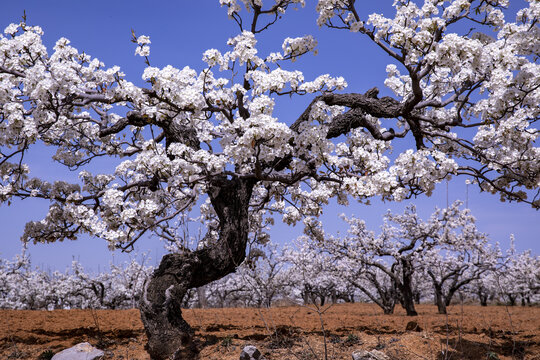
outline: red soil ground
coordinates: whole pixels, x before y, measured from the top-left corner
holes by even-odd
[[[373,304],[340,304],[329,307],[320,317],[315,309],[304,307],[279,307],[268,309],[238,308],[230,309],[189,309],[184,311],[185,318],[194,327],[201,350],[201,359],[237,360],[243,347],[248,344],[256,345],[268,360],[287,359],[324,359],[324,339],[321,323],[322,319],[326,336],[328,359],[351,359],[352,351],[378,349],[394,360],[441,359],[540,359],[540,307],[516,307],[456,305],[450,307],[448,316],[436,314],[436,307],[429,305],[418,305],[419,317],[407,317],[399,308],[395,315],[385,315]],[[38,359],[47,350],[55,352],[85,341],[106,351],[105,359],[150,359],[144,348],[146,338],[137,310],[76,310],[30,311],[0,310],[0,359]],[[409,321],[416,321],[417,329],[407,330]]]

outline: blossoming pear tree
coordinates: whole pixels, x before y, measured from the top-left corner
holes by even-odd
[[[514,238],[512,235],[510,248],[506,252],[505,260],[501,267],[500,271],[494,274],[494,276],[486,280],[491,280],[491,283],[485,281],[485,287],[494,287],[503,301],[512,306],[516,304],[518,297],[521,297],[521,304],[524,306],[531,303],[540,293],[540,256],[533,255],[530,250],[522,252],[517,252]]]
[[[499,249],[488,244],[488,237],[477,229],[474,218],[468,209],[460,209],[461,202],[457,201],[446,209],[437,209],[427,221],[419,218],[414,205],[407,207],[403,214],[387,213],[381,231],[378,235],[367,229],[364,221],[355,217],[345,219],[349,226],[346,236],[334,236],[326,234],[320,223],[312,220],[306,230],[307,236],[303,236],[306,246],[316,246],[331,255],[333,267],[343,266],[343,277],[360,290],[381,307],[385,313],[392,313],[396,300],[399,300],[409,316],[417,315],[414,304],[414,290],[415,274],[422,274],[423,279],[429,279],[433,286],[435,301],[440,314],[444,314],[455,293],[468,284],[482,277],[484,273],[495,270],[502,258]],[[366,278],[377,291],[377,295],[362,283]]]
[[[296,297],[302,299],[304,305],[312,304],[318,306],[323,306],[328,302],[336,303],[338,295],[347,294],[346,288],[348,284],[343,281],[343,276],[332,271],[336,264],[333,263],[336,259],[323,252],[318,248],[311,247],[310,244],[304,241],[304,237],[300,237],[296,243],[296,249],[287,248],[284,252],[284,260],[292,265],[287,269],[288,275],[294,285],[296,294],[290,294]]]
[[[498,246],[489,245],[487,235],[478,231],[475,224],[475,220],[468,209],[458,210],[459,202],[455,202],[450,208],[442,210],[442,218],[440,222],[440,228],[437,235],[439,247],[430,249],[426,249],[420,265],[433,284],[435,303],[440,314],[447,314],[446,307],[449,306],[456,292],[464,289],[470,283],[483,277],[487,273],[497,270],[503,257]]]
[[[325,235],[322,230],[316,231],[313,223],[307,230],[307,235],[300,236],[297,240],[300,250],[294,259],[288,260],[295,265],[291,269],[306,268],[303,272],[309,274],[311,283],[324,284],[329,281],[331,291],[335,288],[348,288],[352,295],[349,299],[354,299],[354,294],[378,305],[385,314],[392,314],[400,296],[395,279],[400,277],[399,269],[387,268],[383,259],[379,259],[378,266],[373,266],[366,256],[357,250],[372,239],[363,236],[357,239],[356,235],[368,235],[362,223],[362,233],[356,232],[354,237],[334,237]],[[308,282],[307,284],[316,289],[325,288],[320,285],[314,286]],[[321,269],[318,274],[316,264]],[[295,271],[297,275],[303,271]]]
[[[466,175],[482,189],[500,195],[503,200],[520,201],[539,207],[540,152],[537,145],[540,92],[538,2],[532,0],[508,22],[502,13],[509,0],[426,0],[421,6],[411,1],[396,1],[393,19],[377,14],[364,17],[360,4],[352,0],[319,0],[317,24],[356,32],[388,54],[388,77],[384,82],[396,95],[379,97],[378,84],[364,84],[372,89],[364,93],[344,93],[346,81],[326,74],[307,81],[299,70],[285,70],[285,64],[315,50],[315,37],[285,38],[281,51],[265,55],[257,53],[257,35],[275,24],[289,8],[304,5],[304,0],[219,0],[239,27],[239,34],[228,41],[229,51],[209,50],[202,55],[207,67],[199,72],[187,67],[147,67],[143,74],[146,86],[134,85],[117,66],[108,68],[101,61],[75,49],[65,37],[58,40],[51,52],[42,44],[42,28],[22,23],[8,25],[0,39],[0,201],[7,204],[15,199],[39,198],[50,202],[49,212],[43,219],[26,224],[23,241],[46,242],[75,238],[84,233],[106,240],[111,248],[129,249],[139,238],[151,233],[170,239],[177,235],[177,218],[200,204],[207,231],[199,246],[165,256],[145,286],[140,308],[148,339],[148,351],[153,359],[194,358],[197,351],[190,326],[183,320],[180,305],[185,292],[230,274],[244,260],[247,241],[256,231],[252,223],[264,214],[281,213],[285,222],[294,224],[305,216],[317,216],[331,197],[345,205],[350,197],[361,202],[376,195],[388,200],[399,200],[422,193],[430,194],[437,182],[451,175]],[[35,177],[26,161],[29,150],[44,145],[56,148],[53,160],[79,173],[79,182],[47,181]],[[283,96],[312,95],[310,106],[299,111],[298,117],[277,119],[273,113],[279,97]],[[150,64],[150,38],[136,35],[137,53]],[[92,166],[101,157],[115,163],[115,171],[98,174]],[[400,139],[410,149],[391,157],[392,144]],[[470,33],[466,24],[474,24],[481,32]]]

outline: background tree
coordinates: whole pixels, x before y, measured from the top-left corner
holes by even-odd
[[[235,275],[241,279],[245,285],[246,296],[253,302],[250,306],[265,307],[270,307],[275,299],[283,295],[292,284],[291,279],[285,268],[286,264],[283,259],[283,255],[278,251],[276,246],[268,244],[265,251],[260,250],[256,253],[252,250],[247,259],[237,270]]]
[[[197,351],[192,339],[193,331],[182,317],[180,307],[187,291],[228,275],[244,261],[248,240],[257,231],[250,220],[258,211],[282,212],[284,221],[293,225],[304,216],[317,216],[332,196],[344,205],[350,196],[362,202],[373,196],[395,201],[422,193],[431,194],[436,183],[452,174],[469,176],[484,190],[499,194],[505,200],[526,202],[538,208],[539,150],[536,146],[539,93],[537,5],[534,1],[517,14],[517,22],[506,22],[500,10],[508,1],[452,1],[426,0],[421,8],[412,2],[396,2],[394,19],[374,14],[363,20],[354,1],[319,0],[319,24],[360,32],[390,56],[386,84],[396,95],[379,98],[377,87],[363,93],[337,94],[346,87],[345,80],[324,75],[307,82],[300,71],[285,70],[285,64],[315,49],[314,37],[286,38],[280,51],[261,58],[256,51],[257,34],[271,27],[288,8],[304,3],[300,0],[281,0],[277,2],[241,1],[250,12],[244,12],[235,0],[219,0],[241,31],[229,41],[230,51],[208,50],[202,55],[207,67],[199,73],[187,67],[180,70],[168,65],[161,69],[150,66],[148,36],[133,36],[137,52],[148,64],[143,76],[148,85],[140,88],[128,81],[118,67],[106,68],[102,62],[72,47],[66,38],[59,39],[50,55],[41,42],[42,30],[25,22],[9,25],[0,39],[0,201],[7,204],[14,199],[41,198],[51,203],[47,217],[27,224],[23,236],[24,241],[47,242],[75,238],[83,232],[107,240],[111,248],[131,249],[137,240],[150,233],[166,238],[179,232],[177,218],[206,200],[202,211],[207,231],[198,247],[166,255],[146,285],[140,307],[149,342],[147,347],[152,359],[193,358]],[[29,150],[41,143],[56,148],[54,160],[79,173],[80,182],[48,181],[34,177],[24,160]],[[277,120],[273,115],[278,96],[319,93],[298,118]],[[460,30],[471,20],[485,32],[494,30],[497,38],[493,42]],[[105,174],[95,173],[92,163],[105,156],[115,163],[115,170]],[[387,156],[393,142],[403,137],[415,147],[392,157]]]
[[[489,272],[485,273],[478,279],[471,282],[466,288],[469,293],[477,297],[479,302],[481,306],[487,306],[489,302],[494,300],[498,293],[498,289],[495,276],[496,276],[495,272]]]
[[[518,252],[515,247],[514,237],[511,237],[511,246],[506,253],[505,262],[494,273],[490,280],[494,282],[493,285],[499,293],[502,300],[512,306],[516,305],[516,303],[521,297],[521,305],[531,304],[531,299],[540,293],[540,256],[532,256],[531,251]]]
[[[297,240],[297,249],[286,249],[284,258],[290,265],[287,274],[291,281],[294,285],[297,295],[304,304],[316,304],[322,306],[329,302],[335,303],[337,300],[338,293],[343,291],[344,283],[333,271],[335,259],[332,258],[318,249],[310,246],[306,243],[305,239],[301,238]]]
[[[356,264],[357,272],[350,271],[351,267],[344,269],[343,273],[347,282],[360,291],[370,300],[381,308],[385,314],[393,314],[395,306],[399,299],[399,295],[397,292],[396,285],[392,278],[378,267],[371,267],[360,262]],[[358,265],[360,265],[361,269],[358,269]],[[347,261],[347,265],[351,264]]]
[[[484,273],[491,271],[495,271],[501,258],[500,250],[491,246],[488,242],[488,236],[478,231],[475,224],[475,220],[468,209],[459,210],[460,202],[455,202],[451,207],[441,211],[441,218],[435,222],[440,226],[433,238],[437,241],[438,246],[427,250],[421,260],[420,265],[432,281],[436,305],[440,314],[446,314],[446,307],[450,305],[452,298],[456,292],[471,282],[481,278]]]
[[[387,214],[380,235],[376,236],[373,232],[367,230],[364,221],[356,218],[344,219],[349,225],[347,236],[342,237],[324,236],[322,229],[316,229],[312,224],[310,234],[313,240],[317,241],[316,245],[323,247],[336,258],[344,257],[370,268],[377,268],[388,276],[396,290],[395,294],[409,316],[417,315],[414,304],[413,276],[418,263],[424,254],[426,249],[434,248],[438,245],[431,235],[435,233],[433,225],[421,222],[416,213],[415,207],[410,205],[402,215]],[[383,308],[388,312],[394,308],[389,301]]]
[[[329,236],[325,234],[320,223],[310,222],[307,231],[315,247],[322,248],[334,258],[328,261],[346,264],[339,272],[350,277],[349,281],[381,307],[385,313],[392,313],[396,299],[401,302],[409,316],[417,315],[414,305],[415,299],[415,284],[422,275],[430,278],[434,291],[435,301],[440,313],[444,314],[455,292],[472,281],[480,278],[484,272],[496,269],[500,251],[489,246],[487,236],[477,230],[474,219],[468,209],[460,210],[461,202],[456,202],[448,208],[436,210],[427,221],[420,219],[414,206],[409,206],[401,215],[387,214],[379,236],[367,230],[364,221],[354,218],[344,218],[349,225],[347,236]],[[366,280],[371,284],[369,288],[361,284]]]

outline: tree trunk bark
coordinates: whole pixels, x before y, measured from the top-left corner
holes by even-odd
[[[394,313],[394,308],[395,308],[394,304],[383,304],[385,305],[381,306],[385,315],[389,315]]]
[[[415,309],[414,302],[414,300],[411,293],[408,292],[411,290],[406,287],[403,287],[403,306],[406,312],[407,316],[417,316],[418,314]]]
[[[207,308],[207,304],[206,289],[203,285],[202,287],[197,288],[197,304],[199,308]]]
[[[446,306],[450,306],[451,302],[452,299],[455,293],[458,289],[459,288],[454,287],[450,287],[449,291],[448,289],[448,293],[446,296],[445,301],[444,299],[445,303]],[[459,296],[463,297],[462,295]],[[463,302],[463,299],[462,300]]]
[[[439,315],[440,314],[447,314],[446,305],[442,292],[442,289],[435,286],[434,292],[435,294],[435,302],[437,306]]]
[[[384,291],[382,287],[379,293],[381,300],[381,306],[383,310],[384,314],[393,314],[394,312],[395,307],[396,303],[396,293],[395,288],[391,288],[390,290],[386,291]]]
[[[307,289],[305,287],[302,293],[303,303],[303,305],[308,305],[309,303],[309,301],[310,297]]]
[[[525,297],[525,295],[524,294],[520,294],[521,296],[521,305],[522,307],[526,306]]]
[[[409,260],[402,259],[402,270],[403,274],[402,279],[402,283],[400,287],[400,291],[402,296],[402,305],[406,312],[407,316],[417,316],[418,314],[415,309],[414,302],[414,295],[412,289],[412,281],[413,269],[412,265]]]
[[[213,181],[208,192],[210,199],[219,221],[218,238],[213,240],[207,233],[208,244],[203,248],[191,252],[168,254],[164,256],[159,266],[147,281],[140,304],[141,317],[148,339],[147,350],[152,360],[179,359],[197,359],[199,352],[193,338],[194,331],[183,318],[181,308],[182,299],[189,289],[199,287],[219,279],[232,272],[244,261],[249,229],[248,209],[254,181],[247,180],[219,178]]]
[[[480,303],[480,305],[484,307],[487,306],[488,299],[488,295],[481,292],[481,290],[478,290],[478,295]]]
[[[415,291],[414,294],[414,300],[416,304],[420,304],[421,295],[419,291]]]
[[[507,294],[509,301],[509,306],[515,306],[516,302],[517,295],[516,297],[516,295],[508,294]]]

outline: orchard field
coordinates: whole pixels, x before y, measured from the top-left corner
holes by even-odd
[[[540,359],[540,307],[519,307],[463,305],[453,305],[448,308],[448,315],[438,315],[436,306],[423,304],[417,307],[419,317],[408,317],[400,307],[394,315],[383,315],[381,309],[372,304],[359,303],[355,304],[340,304],[319,308],[324,312],[320,317],[316,308],[297,306],[252,308],[185,309],[184,318],[192,325],[201,348],[201,359],[238,359],[242,348],[248,344],[256,345],[267,359],[324,359],[324,338],[320,321],[322,317],[326,338],[328,359],[350,359],[353,351],[360,349],[370,350],[377,349],[392,359],[406,360],[423,359]],[[0,310],[0,359],[37,359],[48,350],[56,352],[85,340],[106,351],[105,359],[150,359],[144,348],[146,338],[138,310],[58,310],[50,311]]]

